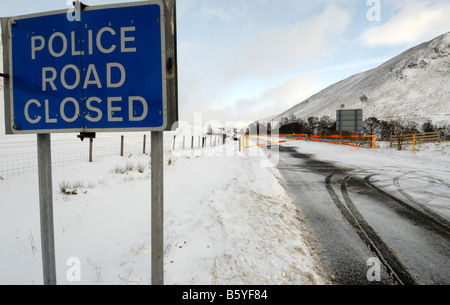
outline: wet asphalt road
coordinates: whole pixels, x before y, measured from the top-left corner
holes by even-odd
[[[316,237],[324,266],[334,283],[339,285],[444,284],[450,284],[450,223],[433,213],[393,199],[370,186],[370,181],[375,175],[373,170],[365,172],[343,167],[332,162],[316,160],[314,156],[302,153],[295,148],[280,146],[279,151],[279,160],[277,167],[291,196],[310,225]]]

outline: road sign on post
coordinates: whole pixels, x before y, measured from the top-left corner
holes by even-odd
[[[152,235],[154,246],[152,250],[153,284],[163,284],[163,131],[170,130],[178,120],[176,29],[176,0],[151,0],[146,1],[88,7],[74,0],[75,9],[63,10],[13,17],[1,17],[4,67],[5,124],[6,134],[37,134],[39,165],[38,163],[41,213],[41,235],[45,284],[56,284],[52,202],[51,149],[50,134],[75,132],[81,135],[101,132],[152,131],[152,150],[156,157],[152,159]]]
[[[175,54],[166,54],[168,48],[173,52],[173,47],[166,48],[166,3],[172,1],[149,1],[110,5],[87,7],[80,13],[80,18],[68,18],[68,11],[64,10],[2,19],[5,73],[10,75],[4,92],[8,92],[5,100],[6,130],[7,134],[121,131],[158,131],[169,130],[177,117],[176,104],[167,100],[167,76],[173,83],[173,72],[176,62]]]
[[[358,133],[363,131],[363,109],[352,109],[350,110],[337,110],[337,114],[336,125],[337,131],[342,131],[340,132],[346,131]]]

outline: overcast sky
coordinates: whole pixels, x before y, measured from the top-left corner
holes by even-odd
[[[180,119],[193,123],[194,114],[202,114],[203,122],[213,120],[220,122],[233,121],[237,124],[243,124],[283,112],[333,83],[355,74],[377,66],[394,56],[417,44],[427,41],[450,30],[450,0],[231,0],[177,0],[178,25],[179,101]],[[67,8],[72,1],[60,0],[0,0],[0,16],[11,16]],[[126,2],[134,2],[125,0],[86,0],[82,3],[93,5]]]

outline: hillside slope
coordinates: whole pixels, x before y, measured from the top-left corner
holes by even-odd
[[[345,105],[345,109],[364,109],[364,118],[375,116],[380,119],[399,117],[419,122],[429,119],[436,123],[448,123],[450,119],[450,31],[430,41],[412,48],[397,56],[376,68],[350,77],[332,85],[283,113],[275,116],[271,119],[278,121],[292,113],[299,118],[306,118],[312,116],[320,117],[326,115],[335,118],[337,109],[341,109],[341,105]],[[360,99],[364,96],[368,97],[365,102]]]

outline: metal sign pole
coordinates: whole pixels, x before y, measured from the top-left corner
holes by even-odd
[[[163,201],[164,197],[163,164],[163,131],[151,132],[151,199],[152,203],[151,212],[151,222],[152,230],[151,234],[152,270],[152,285],[164,285],[164,262],[163,258],[164,252],[164,225],[163,212],[164,208]]]
[[[51,143],[50,134],[37,134],[38,165],[39,187],[40,209],[41,242],[42,254],[44,285],[56,285],[55,245],[54,236],[53,213],[52,179],[51,148]]]

